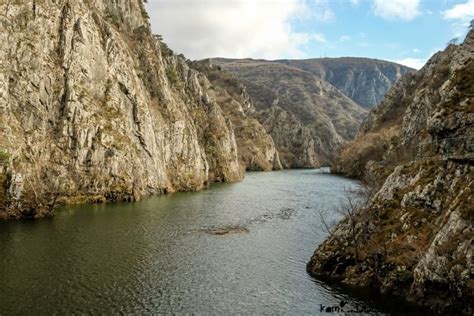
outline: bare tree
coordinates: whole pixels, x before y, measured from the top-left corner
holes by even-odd
[[[456,38],[451,38],[453,39],[449,40],[446,46],[453,45],[457,45],[459,41],[459,38],[458,37],[454,37]]]
[[[356,261],[360,259],[360,248],[365,236],[369,234],[368,228],[370,219],[369,208],[370,208],[370,204],[377,190],[376,186],[370,181],[366,180],[356,189],[346,189],[344,198],[341,202],[337,212],[344,216],[348,222],[349,232],[354,248]]]
[[[324,228],[331,238],[333,238],[338,242],[340,242],[339,238],[334,234],[334,229],[335,223],[328,223],[326,219],[326,211],[321,209],[317,211],[321,222],[324,227]]]
[[[51,215],[56,207],[61,194],[60,193],[59,182],[54,180],[52,177],[57,177],[57,174],[51,174],[49,175],[45,173],[41,177],[37,174],[32,177],[26,177],[23,195],[24,195],[26,203],[23,208],[24,215],[27,217],[35,217],[41,214],[41,216],[47,215]]]
[[[371,217],[370,208],[371,202],[379,187],[374,179],[367,177],[356,189],[345,189],[345,193],[339,204],[339,206],[335,211],[344,217],[343,221],[347,221],[348,233],[351,240],[349,244],[353,245],[356,260],[360,260],[360,250],[363,243],[367,236],[369,236],[369,225]],[[339,243],[342,243],[340,237],[335,235],[334,231],[335,223],[328,223],[327,219],[326,212],[322,210],[318,210],[319,217],[322,225],[332,239]],[[386,255],[386,248],[384,252]]]
[[[344,216],[348,222],[349,226],[349,231],[354,247],[355,255],[357,261],[359,258],[359,247],[357,225],[359,221],[359,216],[360,207],[357,206],[359,202],[355,198],[353,193],[349,190],[345,190],[345,196],[339,207],[337,210],[337,212]]]

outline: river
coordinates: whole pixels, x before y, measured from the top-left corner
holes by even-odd
[[[345,189],[357,187],[357,182],[313,170],[290,170],[264,173],[247,173],[244,182],[232,184],[216,184],[203,192],[181,193],[148,198],[136,203],[122,203],[62,207],[53,218],[34,221],[0,222],[0,314],[105,313],[134,313],[263,314],[318,314],[322,306],[338,306],[342,300],[348,303],[346,307],[373,307],[374,303],[367,299],[362,300],[313,279],[306,273],[305,266],[317,246],[328,234],[320,222],[319,210],[328,210],[328,221],[337,220],[341,216],[333,211],[345,193]]]

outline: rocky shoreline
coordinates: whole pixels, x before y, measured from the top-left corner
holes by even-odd
[[[473,246],[474,242],[473,222],[474,218],[474,147],[474,101],[472,97],[474,90],[474,31],[470,30],[463,44],[448,46],[445,51],[435,54],[422,70],[399,81],[389,93],[384,101],[370,113],[369,118],[354,141],[342,149],[335,168],[340,173],[362,179],[366,189],[362,201],[355,206],[355,198],[342,207],[346,218],[330,230],[328,238],[318,247],[307,266],[307,272],[318,278],[329,278],[348,285],[374,289],[378,292],[396,296],[439,313],[472,315],[474,298]]]

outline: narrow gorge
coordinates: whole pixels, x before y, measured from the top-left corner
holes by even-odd
[[[271,314],[360,313],[390,315],[404,312],[473,315],[474,175],[474,20],[464,25],[469,29],[464,40],[453,39],[420,69],[407,54],[422,54],[420,48],[401,51],[401,32],[392,33],[395,23],[374,9],[382,3],[353,1],[349,4],[300,0],[285,2],[284,13],[276,11],[282,3],[272,1],[267,16],[257,9],[269,1],[169,1],[149,0],[0,0],[0,299],[0,314]],[[331,8],[338,7],[376,21],[385,27],[375,30],[373,24],[355,23],[371,32],[371,44],[365,33],[330,20]],[[333,34],[332,42],[321,33],[306,33],[291,17],[296,14]],[[387,57],[389,49],[397,50],[397,57],[382,59],[353,57],[290,59],[294,56],[323,56],[342,47],[348,50],[330,55]],[[169,13],[185,11],[169,28],[170,19],[157,20],[156,7]],[[380,33],[395,35],[400,43],[390,43]],[[243,29],[251,39],[243,44],[238,38]],[[259,17],[253,25],[242,25],[244,20]],[[404,21],[427,18],[424,12]],[[271,27],[269,38],[258,32]],[[193,26],[183,33],[180,24]],[[267,23],[282,17],[280,24]]]
[[[212,60],[191,62],[182,55],[177,55],[164,43],[159,35],[153,35],[143,1],[47,1],[19,2],[5,1],[1,3],[3,31],[1,49],[4,64],[1,74],[1,183],[0,218],[7,219],[41,217],[51,215],[57,205],[112,201],[134,201],[148,195],[203,189],[213,182],[234,182],[243,179],[245,170],[278,170],[284,168],[314,168],[331,163],[340,145],[354,137],[368,111],[330,83],[304,70],[279,63]],[[350,67],[336,73],[340,76],[351,76],[354,70]],[[381,76],[382,91],[390,81]],[[408,68],[394,69],[397,77]],[[367,69],[367,77],[373,70]]]

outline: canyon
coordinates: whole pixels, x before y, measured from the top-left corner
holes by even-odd
[[[327,82],[303,70],[281,64],[264,64],[257,70],[262,74],[282,73],[278,81],[271,82],[263,76],[259,79],[245,80],[211,61],[192,62],[172,51],[159,36],[152,33],[148,16],[142,1],[89,1],[79,2],[46,0],[27,2],[2,2],[0,8],[4,14],[1,18],[6,31],[2,32],[1,57],[5,62],[1,72],[0,161],[0,218],[9,219],[45,217],[53,214],[56,206],[66,204],[137,200],[145,196],[179,191],[200,190],[215,182],[232,182],[242,180],[245,170],[278,170],[282,168],[313,168],[329,164],[342,144],[354,137],[368,111]]]
[[[342,220],[332,227],[323,221],[325,241],[318,230],[318,246],[306,268],[315,279],[332,280],[359,289],[363,287],[407,300],[436,312],[472,314],[473,286],[472,274],[474,159],[474,30],[470,30],[462,44],[449,44],[445,50],[435,54],[420,71],[386,61],[353,57],[297,60],[268,60],[212,58],[194,61],[174,52],[152,29],[143,0],[100,0],[94,1],[34,0],[29,1],[1,1],[0,70],[0,220],[36,219],[53,215],[71,204],[98,204],[108,202],[134,202],[148,196],[207,189],[214,182],[242,182],[246,171],[274,171],[293,168],[306,169],[330,166],[335,173],[359,180],[356,186],[351,180],[298,170],[293,176],[282,171],[269,180],[279,182],[272,186],[270,206],[285,189],[285,174],[300,188],[285,194],[285,203],[298,201],[298,211],[312,210],[311,205],[302,205],[300,191],[311,197],[311,203],[318,202],[306,185],[319,185],[318,190],[327,195],[326,187],[332,183],[338,186],[338,196],[347,201],[337,208],[336,201],[329,199],[331,211],[342,214]],[[250,188],[240,187],[242,195],[253,189],[265,197],[265,185],[253,174]],[[245,212],[251,212],[250,201],[229,197],[233,211],[238,203],[246,205]],[[210,205],[219,210],[219,191],[215,188]],[[347,183],[359,189],[343,195],[339,188]],[[193,214],[202,215],[198,197]],[[238,236],[251,231],[243,228],[230,235]],[[225,228],[217,227],[215,235],[225,235]]]

